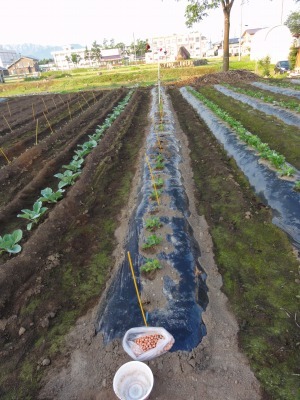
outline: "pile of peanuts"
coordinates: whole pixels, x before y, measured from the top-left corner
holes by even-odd
[[[151,334],[153,335],[148,335],[142,336],[136,339],[134,339],[134,342],[141,348],[143,352],[145,352],[152,349],[156,347],[157,344],[160,339],[164,339],[164,336],[163,336],[159,334]]]

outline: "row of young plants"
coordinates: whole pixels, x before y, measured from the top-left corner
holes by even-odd
[[[67,165],[63,165],[64,172],[55,174],[54,176],[59,179],[58,186],[58,190],[56,191],[48,187],[42,190],[41,191],[41,195],[33,205],[33,209],[22,209],[20,214],[16,216],[28,220],[27,230],[30,231],[33,225],[37,224],[45,213],[48,211],[48,207],[43,206],[43,203],[56,203],[63,198],[64,188],[68,186],[72,186],[81,173],[86,156],[97,146],[106,131],[123,111],[132,95],[133,91],[132,89],[126,96],[113,110],[106,118],[101,126],[97,125],[94,135],[88,135],[89,140],[77,146],[78,148],[75,152],[71,162]],[[19,243],[23,236],[23,231],[20,229],[16,229],[13,233],[0,236],[0,254],[6,252],[10,254],[10,255],[19,253],[22,249]]]
[[[152,250],[161,243],[163,239],[155,233],[158,230],[164,225],[158,217],[152,217],[145,220],[145,229],[151,233],[145,240],[141,248],[145,251]],[[159,176],[159,175],[155,177],[151,174],[153,178],[152,184],[153,190],[150,194],[150,199],[153,201],[158,201],[163,193],[164,179]],[[140,267],[141,272],[148,273],[162,268],[160,261],[156,258],[146,258],[145,263]],[[164,159],[163,155],[161,153],[161,145],[158,137],[157,136],[158,141],[157,145],[158,149],[158,153],[154,159],[154,170],[161,171],[165,168]],[[164,102],[160,101],[158,107],[160,118],[158,126],[158,131],[163,131],[164,128],[162,120],[163,114],[163,103]]]
[[[284,101],[280,100],[280,101],[276,100],[276,97],[266,94],[262,91],[258,90],[252,90],[230,85],[231,84],[223,84],[228,88],[236,92],[244,94],[251,97],[256,98],[263,101],[263,102],[274,105],[294,111],[299,112],[300,112],[300,103],[296,101],[290,100],[292,101]]]
[[[237,120],[231,116],[217,105],[195,90],[190,87],[189,86],[188,90],[191,94],[200,100],[212,111],[220,118],[227,123],[237,133],[238,137],[248,145],[255,149],[258,153],[260,157],[264,159],[269,161],[272,166],[277,170],[280,176],[292,177],[296,172],[295,168],[286,163],[284,156],[280,154],[276,151],[271,149],[267,143],[263,143],[260,138],[256,135],[252,134]],[[296,190],[300,190],[300,181],[296,181],[294,188]]]

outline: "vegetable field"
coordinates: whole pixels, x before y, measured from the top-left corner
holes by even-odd
[[[122,350],[121,339],[128,328],[144,325],[130,272],[128,252],[131,256],[148,325],[165,327],[175,337],[175,343],[171,351],[148,363],[154,374],[153,398],[162,399],[200,398],[207,399],[276,399],[293,400],[299,396],[299,367],[300,317],[299,313],[300,189],[300,102],[296,84],[285,84],[284,93],[272,83],[258,81],[255,75],[236,70],[232,75],[223,73],[189,80],[188,85],[173,85],[161,87],[87,91],[69,94],[48,94],[10,98],[0,102],[0,395],[4,399],[113,399],[112,381],[115,371],[130,357]]]

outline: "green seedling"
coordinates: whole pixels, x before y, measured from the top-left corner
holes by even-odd
[[[153,234],[148,237],[145,242],[142,246],[143,249],[148,249],[158,245],[162,242],[162,238],[158,237],[157,235]]]
[[[141,269],[142,272],[146,272],[146,273],[159,269],[163,268],[162,267],[159,261],[160,260],[155,259],[147,258],[145,264],[142,265],[140,269]]]
[[[160,170],[164,169],[164,164],[163,162],[159,160],[158,162],[157,160],[154,166],[155,169],[159,169]]]
[[[41,196],[38,200],[38,201],[51,203],[55,203],[63,197],[63,194],[61,194],[65,191],[63,189],[59,189],[59,190],[55,192],[50,188],[46,188],[41,191],[42,198]]]
[[[296,171],[295,168],[289,166],[285,164],[279,171],[280,176],[285,176],[290,177],[294,175]]]
[[[161,177],[157,177],[159,178],[155,179],[155,184],[156,188],[160,188],[164,186],[164,181]]]
[[[294,189],[295,191],[299,191],[300,193],[300,181],[298,181],[300,180],[296,181],[294,185]]]
[[[64,165],[61,167],[67,170],[70,170],[74,172],[75,172],[79,171],[82,167],[84,160],[83,158],[79,158],[77,159],[73,158],[73,160],[68,165]]]
[[[42,207],[42,202],[40,201],[36,201],[33,206],[33,210],[28,209],[24,209],[20,211],[24,214],[18,214],[17,217],[23,218],[28,220],[32,222],[27,224],[27,230],[31,230],[33,224],[36,224],[45,213],[48,209],[47,207]]]
[[[74,184],[76,179],[80,174],[80,172],[75,173],[71,172],[73,171],[67,170],[63,173],[64,174],[60,173],[53,175],[61,180],[60,181],[58,184],[59,189],[63,188],[63,187],[72,185]]]
[[[158,217],[154,217],[146,220],[145,225],[146,229],[150,231],[154,231],[162,226],[162,224],[159,218]]]
[[[162,194],[162,190],[160,189],[158,190],[155,191],[155,190],[151,192],[150,196],[151,200],[156,200],[158,195],[158,199],[161,195]],[[157,192],[157,197],[156,195]]]
[[[164,161],[164,157],[160,154],[159,153],[156,157],[156,162],[163,162]]]
[[[6,252],[10,254],[15,254],[20,252],[22,248],[21,247],[18,243],[22,238],[23,234],[22,230],[18,229],[19,230],[15,230],[12,234],[5,234],[2,238],[0,235],[0,254],[4,252]]]

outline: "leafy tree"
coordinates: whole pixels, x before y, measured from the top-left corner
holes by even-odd
[[[81,56],[76,53],[72,53],[71,56],[71,60],[73,64],[78,65],[79,61],[80,63],[81,57]]]
[[[52,58],[48,59],[42,59],[38,61],[39,66],[40,65],[43,65],[51,63],[55,62],[54,61],[54,59],[50,59]]]
[[[291,13],[290,13],[285,23],[285,24],[290,30],[292,34],[293,35],[298,36],[296,35],[300,35],[300,12],[293,12]]]
[[[101,56],[101,49],[99,43],[98,45],[96,41],[95,40],[92,44],[91,51],[91,56],[92,60],[96,61],[99,65],[100,64]]]
[[[202,20],[208,15],[207,11],[218,8],[222,5],[223,12],[224,16],[224,27],[223,50],[223,71],[229,71],[229,41],[230,19],[230,15],[234,0],[188,0],[189,4],[187,5],[185,14],[186,20],[186,25],[191,28],[193,24]]]
[[[112,39],[110,39],[110,43],[109,47],[111,48],[115,48],[115,41],[112,37]]]
[[[230,15],[234,0],[188,0],[189,4],[187,5],[185,14],[186,20],[186,25],[191,28],[193,24],[202,20],[208,15],[207,11],[218,8],[222,6],[224,16],[224,20],[223,55],[223,71],[229,71],[229,41],[230,19]],[[295,0],[296,4],[300,2],[300,0]]]
[[[136,56],[140,56],[140,57],[144,56],[146,51],[146,47],[148,40],[143,40],[137,39],[136,42],[132,42],[130,46],[131,55],[135,53]]]
[[[105,38],[103,39],[103,43],[102,47],[105,49],[109,48],[108,44],[108,40]]]
[[[84,52],[84,59],[86,62],[90,61],[91,56],[90,52],[87,47],[87,45]]]

